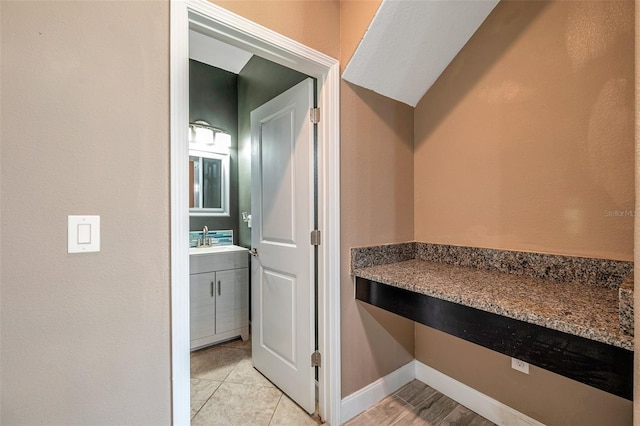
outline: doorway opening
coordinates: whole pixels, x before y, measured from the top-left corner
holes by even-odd
[[[339,299],[340,268],[339,261],[339,138],[338,107],[339,66],[337,61],[309,48],[255,24],[203,0],[171,3],[171,203],[172,277],[171,282],[172,320],[173,424],[189,424],[190,415],[189,392],[189,248],[188,173],[188,146],[187,137],[189,101],[188,76],[188,28],[197,28],[199,33],[245,50],[253,54],[315,78],[317,82],[318,104],[322,117],[317,129],[318,228],[323,233],[317,256],[318,294],[318,349],[322,355],[322,362],[318,372],[318,386],[319,414],[324,420],[339,425],[340,414]]]
[[[242,422],[249,423],[280,422],[284,416],[301,424],[313,424],[307,414],[313,414],[317,408],[316,372],[309,359],[316,349],[314,252],[317,247],[310,244],[309,233],[316,220],[314,166],[316,159],[314,129],[309,112],[315,104],[314,80],[307,76],[257,56],[249,57],[211,40],[204,40],[192,29],[190,35],[189,123],[204,123],[217,130],[213,139],[210,132],[190,133],[190,211],[190,267],[191,411],[193,424]],[[228,213],[214,213],[191,200],[204,193],[228,194]],[[217,151],[214,155],[223,157],[227,166],[214,169],[230,170],[226,179],[219,173],[198,173],[199,178],[192,179],[194,169],[202,169],[202,155],[209,155],[206,150]],[[242,394],[245,399],[229,398],[229,394]],[[232,57],[243,57],[237,64],[230,64]],[[252,332],[248,341],[249,312]],[[243,341],[228,342],[240,335]],[[211,58],[199,54],[202,48]]]

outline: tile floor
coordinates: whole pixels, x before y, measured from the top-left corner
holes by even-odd
[[[240,339],[196,351],[191,353],[191,425],[273,425],[318,426],[317,422],[313,419],[256,370],[252,367],[250,341],[244,342]]]
[[[398,391],[346,423],[345,426],[363,426],[367,425],[386,426],[392,425],[397,426],[413,425],[432,426],[458,425],[463,426],[491,426],[493,423],[423,383],[417,380],[413,380]]]
[[[317,426],[318,422],[313,419],[256,370],[252,367],[250,341],[244,342],[238,339],[191,353],[191,425],[244,425]],[[345,426],[391,426],[417,425],[442,426],[446,425],[475,426],[492,426],[491,422],[419,381],[414,380],[389,397],[347,422]]]

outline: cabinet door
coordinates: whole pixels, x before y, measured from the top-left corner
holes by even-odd
[[[248,326],[248,309],[249,303],[248,296],[248,268],[230,270],[216,272],[216,315],[215,322],[216,333],[222,333]]]
[[[190,339],[191,341],[205,337],[215,335],[215,294],[216,272],[210,272],[208,273],[194,274],[190,276]]]

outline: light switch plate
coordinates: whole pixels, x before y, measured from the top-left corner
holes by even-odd
[[[68,253],[75,253],[100,252],[100,216],[94,215],[68,215]]]

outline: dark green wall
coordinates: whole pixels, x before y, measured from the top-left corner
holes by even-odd
[[[308,77],[308,76],[284,67],[262,58],[253,56],[238,76],[238,133],[239,197],[238,201],[239,207],[239,212],[251,212],[251,143],[250,112]],[[251,247],[251,233],[246,223],[240,221],[239,244],[246,247]]]
[[[238,76],[234,74],[190,59],[189,64],[189,121],[203,120],[230,133],[232,141],[230,157],[230,217],[190,217],[190,230],[201,230],[206,224],[210,230],[220,229],[232,229],[234,233],[234,242],[238,243],[238,227],[239,223],[238,202]]]

